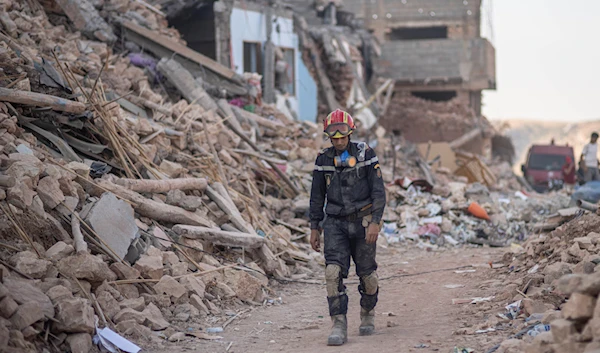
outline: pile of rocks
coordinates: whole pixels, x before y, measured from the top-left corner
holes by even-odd
[[[32,280],[21,279],[1,265],[0,303],[2,320],[0,320],[0,347],[22,348],[28,351],[40,351],[40,341],[34,338],[40,334],[49,333],[50,344],[55,347],[68,347],[73,352],[88,352],[91,347],[93,334],[98,323],[93,321],[95,313],[102,321],[100,325],[116,328],[119,332],[137,338],[161,340],[151,331],[162,331],[163,338],[192,329],[200,330],[207,325],[202,321],[209,315],[216,319],[223,313],[221,308],[226,304],[233,309],[241,306],[243,300],[247,303],[262,302],[265,297],[262,287],[268,284],[267,278],[257,270],[246,272],[230,268],[220,271],[204,262],[198,263],[200,272],[188,273],[188,263],[181,262],[175,252],[159,250],[153,247],[132,267],[116,262],[109,266],[101,256],[94,256],[88,253],[74,254],[74,247],[59,241],[40,258],[34,252],[26,251],[15,254],[10,260],[14,271]],[[144,283],[137,286],[132,283]]]

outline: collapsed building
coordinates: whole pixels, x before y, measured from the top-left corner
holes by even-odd
[[[375,58],[374,71],[377,76],[393,79],[395,84],[393,97],[387,113],[380,122],[388,130],[399,130],[412,141],[417,143],[428,142],[452,141],[475,127],[486,131],[463,148],[478,153],[490,148],[490,138],[494,131],[481,112],[482,90],[496,88],[495,66],[495,51],[493,45],[480,35],[481,17],[481,1],[393,1],[381,0],[375,1],[345,0],[342,9],[353,13],[381,43],[381,56]]]

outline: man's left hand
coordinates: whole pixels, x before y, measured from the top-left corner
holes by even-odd
[[[370,223],[368,226],[366,234],[366,242],[367,244],[371,244],[376,243],[379,233],[379,225],[374,223]]]

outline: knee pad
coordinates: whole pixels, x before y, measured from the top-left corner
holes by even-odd
[[[327,293],[327,297],[332,297],[340,295],[344,291],[342,287],[341,268],[339,265],[330,264],[326,265],[325,274]]]
[[[378,289],[378,277],[376,271],[373,271],[371,274],[364,276],[361,277],[360,280],[362,288],[365,294],[370,295],[377,293]]]

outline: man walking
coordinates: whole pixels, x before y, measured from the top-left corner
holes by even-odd
[[[584,161],[584,178],[585,182],[600,180],[600,177],[598,169],[598,156],[597,158],[598,147],[597,142],[599,134],[595,132],[591,136],[591,141],[584,146],[580,159]]]
[[[374,151],[364,143],[351,142],[350,137],[355,128],[353,119],[348,113],[338,109],[328,115],[324,122],[324,132],[330,139],[333,146],[322,150],[316,160],[313,176],[310,204],[311,246],[316,251],[320,251],[321,222],[325,219],[322,227],[324,231],[324,252],[326,263],[325,273],[328,305],[333,324],[333,328],[328,340],[328,345],[341,345],[347,341],[347,315],[348,298],[342,278],[347,278],[352,257],[361,283],[358,288],[361,296],[361,320],[359,335],[371,335],[374,330],[374,309],[377,302],[378,290],[377,264],[375,259],[377,238],[386,201],[385,192],[380,165]]]

